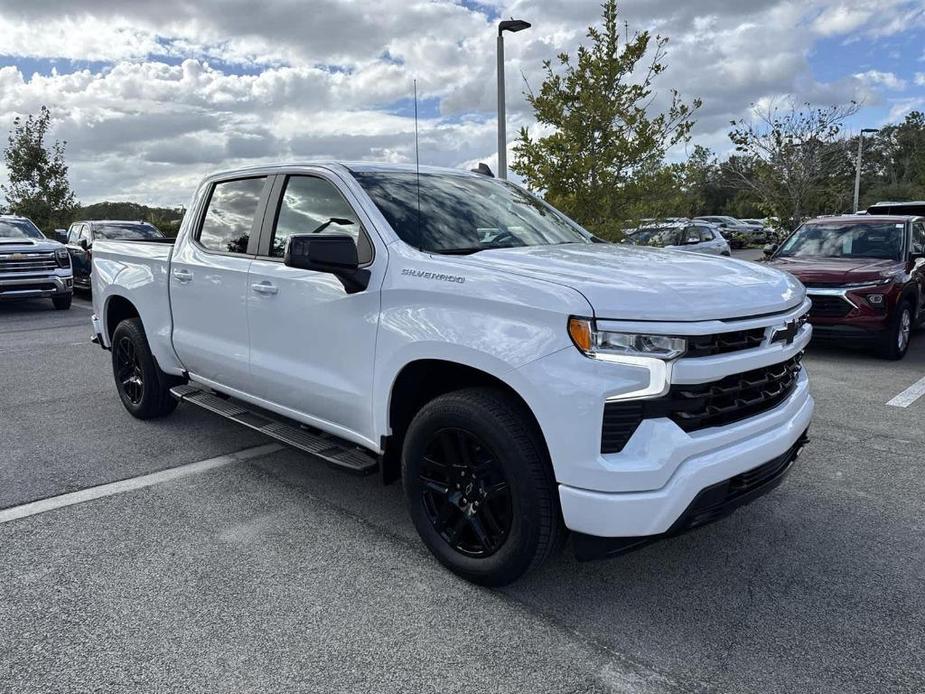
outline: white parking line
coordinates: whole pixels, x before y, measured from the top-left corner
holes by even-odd
[[[283,449],[282,445],[274,443],[248,448],[234,453],[188,464],[153,473],[93,487],[29,503],[0,510],[0,524],[81,503],[155,485],[231,464],[263,456]]]
[[[925,377],[924,377],[886,403],[887,405],[906,408],[925,394]]]

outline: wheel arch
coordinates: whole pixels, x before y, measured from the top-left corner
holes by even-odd
[[[113,295],[107,298],[104,309],[104,325],[106,332],[106,336],[110,344],[112,343],[112,337],[118,324],[124,320],[132,318],[141,318],[138,310],[132,301],[121,295]]]
[[[388,398],[387,421],[390,433],[386,441],[382,462],[382,475],[384,484],[400,479],[400,457],[404,435],[413,417],[424,405],[440,395],[465,388],[478,387],[495,388],[509,395],[517,402],[533,427],[543,455],[552,471],[552,466],[548,446],[540,424],[528,403],[521,393],[503,378],[474,366],[454,361],[436,358],[420,358],[405,364],[396,375],[392,382]]]

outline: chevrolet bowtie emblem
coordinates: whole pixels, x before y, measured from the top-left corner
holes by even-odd
[[[771,338],[770,343],[785,341],[788,345],[792,344],[799,331],[799,325],[797,321],[793,320],[782,326],[774,328]]]

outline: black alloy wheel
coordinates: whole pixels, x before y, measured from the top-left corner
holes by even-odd
[[[456,551],[468,557],[483,558],[494,554],[504,543],[510,533],[513,517],[511,489],[495,454],[472,432],[457,428],[444,428],[434,434],[426,446],[424,459],[418,471],[423,506],[427,517],[440,537]]]
[[[126,398],[134,405],[139,405],[142,401],[144,394],[144,373],[133,341],[127,336],[123,336],[118,342],[116,349],[117,377],[118,383]]]

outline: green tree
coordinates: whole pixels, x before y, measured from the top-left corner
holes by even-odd
[[[65,142],[56,141],[48,148],[45,143],[51,123],[51,115],[47,107],[42,106],[38,116],[29,115],[24,119],[16,116],[8,138],[8,145],[3,154],[8,176],[8,183],[0,187],[7,200],[7,208],[12,213],[28,217],[44,231],[50,232],[57,226],[66,226],[77,207],[77,202],[68,180],[68,168],[64,159]]]
[[[625,41],[621,36],[616,0],[606,0],[602,5],[602,28],[590,27],[586,33],[591,46],[579,46],[574,59],[566,52],[544,63],[545,77],[539,92],[525,94],[544,135],[535,138],[523,127],[514,148],[515,160],[511,169],[522,176],[531,189],[542,191],[548,201],[605,238],[618,236],[621,224],[641,202],[630,197],[643,191],[637,181],[652,176],[663,182],[673,177],[659,169],[666,149],[689,138],[693,114],[702,103],[697,99],[687,106],[673,89],[664,111],[655,114],[654,81],[665,70],[666,38],[642,32]]]

